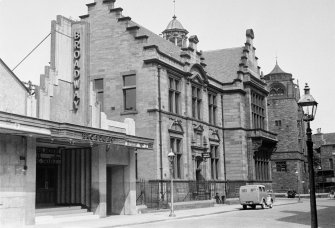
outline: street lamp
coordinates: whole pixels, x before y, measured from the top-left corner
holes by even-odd
[[[174,213],[174,206],[173,201],[174,203],[173,190],[173,166],[175,154],[171,151],[170,152],[168,155],[168,157],[170,164],[170,171],[171,187],[171,210],[169,216],[170,217],[175,217],[176,215]]]
[[[313,228],[318,228],[317,213],[316,207],[315,188],[314,174],[313,161],[313,148],[312,135],[312,131],[310,127],[310,121],[314,120],[317,107],[317,103],[318,104],[310,94],[310,90],[307,84],[307,82],[304,89],[305,93],[298,102],[299,108],[300,106],[303,110],[303,120],[307,123],[307,127],[306,132],[307,138],[306,142],[308,155],[309,179],[310,189],[310,196],[311,218],[311,227]]]
[[[299,184],[300,184],[299,179],[299,173],[297,170],[295,173],[297,176],[297,185],[298,199],[299,204],[301,201],[300,197]]]

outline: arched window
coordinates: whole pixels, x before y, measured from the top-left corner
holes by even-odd
[[[270,91],[270,96],[274,96],[277,95],[277,94],[276,90],[272,88]]]
[[[285,86],[282,84],[278,82],[276,82],[272,84],[270,88],[270,92],[269,95],[272,96],[280,96],[285,94]]]
[[[277,94],[280,95],[284,95],[284,89],[282,88],[278,88],[277,90]]]

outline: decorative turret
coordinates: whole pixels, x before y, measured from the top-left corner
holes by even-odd
[[[279,67],[277,60],[275,66],[272,71],[268,74],[264,76],[264,79],[268,81],[271,80],[282,80],[284,79],[289,80],[293,80],[292,78],[292,74],[284,71]]]
[[[277,61],[276,59],[276,64],[274,68],[269,74],[289,74],[285,72],[279,67],[279,66]]]
[[[271,98],[276,98],[274,99],[283,98],[283,99],[290,98],[294,98],[298,101],[300,97],[299,86],[299,85],[294,83],[294,79],[291,73],[288,73],[282,70],[279,66],[277,60],[275,66],[271,72],[263,77],[268,86],[270,99]]]
[[[181,48],[186,46],[187,36],[188,32],[176,18],[178,18],[174,15],[172,20],[169,23],[166,29],[162,32],[164,39],[168,40]]]

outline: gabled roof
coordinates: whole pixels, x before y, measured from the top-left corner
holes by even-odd
[[[206,69],[210,76],[224,83],[231,82],[237,78],[237,71],[239,70],[239,66],[243,52],[243,47],[238,47],[234,48],[224,49],[209,51],[203,51],[203,55],[205,59],[205,63],[207,64]]]
[[[5,63],[0,57],[0,64],[4,66],[4,67],[8,72],[21,86],[29,93],[29,90],[28,89],[23,83],[14,73]]]

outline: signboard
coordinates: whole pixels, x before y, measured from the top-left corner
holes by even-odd
[[[74,50],[73,54],[74,60],[74,71],[73,84],[74,88],[73,107],[74,111],[77,111],[79,106],[80,100],[79,94],[80,84],[80,62],[81,53],[80,42],[80,38],[81,36],[79,32],[75,32],[74,35]]]
[[[100,135],[87,133],[82,133],[82,139],[91,141],[95,142],[99,142],[112,143],[112,138],[113,137]]]
[[[144,143],[139,143],[128,141],[124,140],[126,139],[118,138],[113,138],[109,136],[100,135],[87,133],[82,133],[82,139],[87,140],[91,142],[100,142],[104,143],[120,145],[138,148],[145,149],[152,149],[154,145],[150,144]]]
[[[56,148],[39,148],[38,146],[36,155],[37,163],[40,164],[54,164],[58,165],[61,164],[61,152]]]

